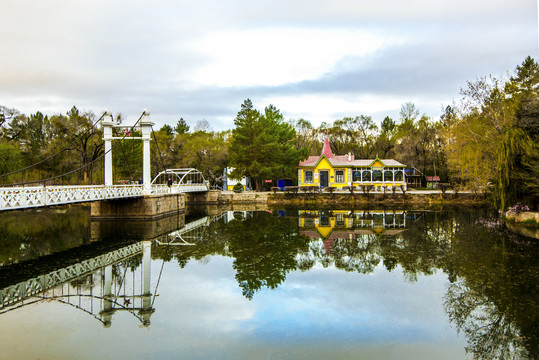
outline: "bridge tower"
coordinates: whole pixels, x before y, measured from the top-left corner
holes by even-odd
[[[154,124],[155,123],[151,122],[149,117],[150,113],[148,109],[144,109],[141,121],[141,128],[143,144],[143,194],[147,195],[151,194],[151,180],[152,182],[151,173],[150,150],[151,131]]]
[[[129,137],[128,139],[141,139],[143,142],[143,193],[145,195],[151,194],[151,168],[150,149],[151,133],[154,123],[150,121],[149,117],[150,113],[148,109],[144,109],[141,118],[140,125],[142,137],[138,138]],[[126,137],[113,137],[113,130],[114,124],[111,112],[105,111],[101,124],[103,129],[103,135],[105,156],[104,173],[104,182],[106,186],[113,185],[112,148],[112,140],[117,139],[123,139]],[[121,127],[129,128],[130,127],[122,126]]]
[[[105,111],[101,124],[103,129],[103,135],[105,156],[104,175],[104,182],[105,186],[109,186],[113,185],[112,160],[112,132],[113,120],[112,115],[109,111]]]

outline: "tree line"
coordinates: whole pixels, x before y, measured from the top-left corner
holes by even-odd
[[[264,190],[266,179],[297,178],[296,164],[309,155],[320,155],[325,135],[329,137],[333,153],[342,155],[350,152],[363,159],[392,158],[427,175],[439,175],[442,183],[465,189],[491,194],[497,208],[504,209],[518,202],[524,202],[536,208],[539,191],[539,138],[539,65],[529,56],[506,78],[484,77],[468,82],[461,92],[461,98],[443,109],[439,121],[421,113],[413,102],[403,103],[398,118],[385,117],[380,124],[367,115],[342,118],[316,127],[307,119],[285,120],[280,110],[270,104],[262,111],[255,109],[250,98],[244,101],[234,120],[235,129],[215,132],[206,120],[199,120],[192,129],[182,117],[173,127],[167,124],[154,132],[151,144],[153,175],[166,168],[196,167],[213,185],[220,186],[224,167],[234,168],[232,177],[250,176],[256,190]],[[93,112],[82,112],[74,106],[64,115],[47,116],[40,112],[28,116],[1,105],[0,110],[0,177],[3,185],[48,179],[50,183],[101,183],[103,176],[102,157],[104,152],[101,129],[93,124],[99,119]],[[133,181],[142,177],[142,141],[128,139],[140,134],[133,130],[115,145],[113,164],[116,181]],[[36,163],[40,164],[21,172],[14,172]],[[120,124],[124,119],[120,113],[115,119]],[[79,167],[81,171],[69,173]],[[125,135],[118,130],[117,136]]]

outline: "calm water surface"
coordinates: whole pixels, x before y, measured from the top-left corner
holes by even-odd
[[[219,209],[177,215],[156,221],[92,221],[86,207],[69,207],[36,212],[0,213],[0,359],[330,359],[536,359],[539,355],[538,316],[539,250],[538,241],[510,233],[488,210],[458,209],[447,211],[376,210],[324,210],[226,211]]]

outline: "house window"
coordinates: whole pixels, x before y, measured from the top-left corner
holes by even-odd
[[[320,217],[320,221],[319,222],[320,226],[330,226],[330,218],[322,214]]]
[[[305,183],[313,183],[313,171],[309,170],[307,172],[306,170],[304,174],[305,176]]]
[[[356,168],[357,169],[354,169],[352,174],[353,176],[353,182],[360,182],[361,180],[361,170]]]
[[[382,171],[378,170],[374,170],[373,173],[373,180],[371,181],[381,181],[383,180]]]
[[[345,225],[345,221],[344,214],[340,213],[336,214],[336,221],[335,226],[340,227],[344,227]]]
[[[399,171],[395,172],[395,181],[403,181],[403,173],[402,171]]]
[[[336,170],[335,172],[336,182],[339,183],[344,183],[344,170]]]
[[[365,181],[370,182],[371,180],[371,172],[367,170],[366,170],[364,172],[363,170],[363,175],[362,175],[364,183]]]
[[[391,171],[385,171],[384,174],[384,181],[387,181],[392,182],[393,180],[393,172]]]

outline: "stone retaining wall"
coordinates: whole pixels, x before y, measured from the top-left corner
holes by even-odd
[[[185,194],[170,194],[148,195],[143,197],[96,201],[91,204],[91,217],[99,219],[152,219],[167,216],[176,213],[184,211],[186,202],[185,198]]]
[[[276,193],[266,192],[246,192],[236,193],[229,191],[222,192],[218,190],[214,190],[206,193],[194,194],[186,194],[186,204],[256,204],[279,205],[337,205],[341,204],[345,205],[366,204],[373,203],[377,204],[398,205],[402,204],[427,205],[453,204],[456,205],[484,205],[489,203],[486,197],[469,193],[458,193],[460,194],[449,193],[443,194],[439,192],[429,193],[398,193],[394,194],[390,193],[383,194],[377,193],[366,194],[358,193],[336,193],[332,194],[324,193],[316,193],[312,194],[298,193],[297,194],[280,192]]]
[[[423,193],[419,194],[409,193],[404,194],[400,193],[393,194],[389,193],[384,194],[374,193],[369,194],[357,193],[352,194],[348,193],[339,193],[329,194],[325,193],[305,194],[278,193],[276,194],[271,194],[268,199],[268,204],[273,205],[344,205],[348,206],[372,204],[383,205],[419,205],[423,206],[438,205],[465,205],[469,206],[478,205],[484,205],[488,204],[488,200],[483,196],[479,196],[472,194],[447,194],[437,193],[427,194]]]
[[[528,223],[532,224],[535,222],[536,225],[539,225],[539,212],[517,212],[509,211],[505,213],[505,216],[507,220],[512,221],[516,223]]]
[[[92,203],[91,213],[93,218],[138,219],[152,219],[184,211],[186,204],[194,205],[199,204],[226,205],[256,204],[262,207],[269,205],[274,206],[312,205],[317,206],[349,206],[373,204],[388,206],[396,205],[400,206],[409,205],[429,206],[452,205],[462,205],[471,206],[489,204],[485,196],[480,196],[468,193],[458,194],[424,193],[416,194],[412,192],[404,194],[400,193],[393,194],[389,193],[384,194],[376,193],[367,194],[357,193],[352,194],[348,193],[318,193],[310,194],[300,193],[296,194],[279,192],[275,194],[268,192],[244,192],[238,193],[216,190],[203,193],[165,194],[145,196],[140,198],[132,198],[100,201]]]

